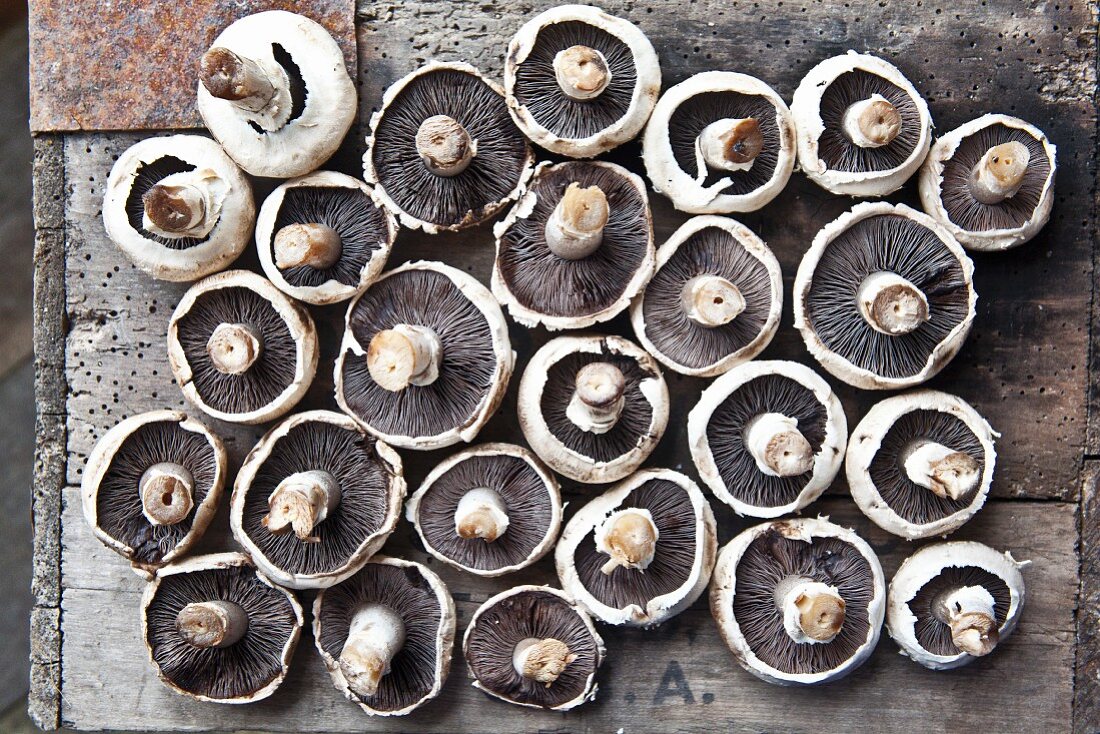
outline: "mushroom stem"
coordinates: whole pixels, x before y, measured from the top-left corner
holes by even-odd
[[[274,82],[260,65],[254,61],[240,56],[225,47],[213,47],[203,54],[200,61],[200,81],[212,96],[235,103],[239,106],[254,112],[263,111],[278,95],[279,85]]]
[[[558,52],[554,57],[553,64],[556,80],[563,93],[573,100],[584,101],[598,97],[606,88],[613,77],[605,57],[600,51],[583,45],[575,45]]]
[[[783,617],[784,629],[794,642],[809,644],[830,643],[839,633],[844,623],[846,604],[836,587],[802,576],[788,576],[777,585],[774,595],[777,606]]]
[[[302,266],[306,266],[320,270],[331,268],[339,259],[342,251],[340,235],[333,228],[318,222],[288,224],[281,228],[275,235],[273,243],[273,252],[276,266],[281,270]]]
[[[401,391],[411,385],[424,386],[432,384],[438,377],[442,356],[442,344],[433,330],[424,326],[397,324],[393,328],[377,332],[368,346],[367,365],[371,377],[380,387],[393,392]]]
[[[298,539],[304,542],[318,542],[318,538],[312,535],[314,529],[339,504],[341,497],[340,485],[331,473],[321,470],[311,470],[292,474],[282,480],[268,498],[269,513],[262,518],[262,523],[272,534],[282,534],[292,529]]]
[[[527,638],[518,642],[513,651],[513,666],[516,672],[525,678],[543,684],[548,688],[558,679],[568,665],[577,660],[577,655],[571,652],[565,643],[554,638]]]
[[[212,364],[222,374],[239,375],[248,371],[260,356],[263,346],[262,338],[250,325],[241,323],[222,323],[215,328],[207,342],[207,351]]]
[[[391,660],[403,646],[406,639],[405,625],[401,617],[389,607],[375,603],[367,603],[357,610],[350,623],[348,636],[341,651],[338,664],[350,690],[359,696],[368,697],[376,694],[383,676],[389,673]]]
[[[699,275],[687,281],[682,290],[682,306],[689,319],[702,326],[712,328],[728,324],[746,309],[746,302],[738,287],[725,278],[715,275]]]
[[[607,576],[619,567],[644,571],[650,564],[654,557],[659,537],[659,531],[649,511],[641,508],[629,508],[611,514],[597,530],[595,538],[597,550],[611,557],[601,568],[601,572]]]
[[[580,183],[574,182],[569,184],[547,221],[545,231],[547,246],[558,257],[569,260],[583,259],[596,251],[602,242],[602,235],[610,214],[606,195],[597,185],[581,188]]]
[[[960,651],[976,657],[984,656],[992,651],[999,642],[999,631],[994,611],[994,599],[988,590],[979,585],[956,588],[942,594],[933,601],[931,608],[936,619],[950,627],[954,644]]]
[[[814,453],[811,445],[797,427],[797,420],[778,413],[764,413],[753,418],[744,428],[743,443],[755,460],[758,468],[764,475],[782,477],[798,476],[811,470],[814,464]]]
[[[876,93],[869,98],[854,103],[847,108],[842,119],[842,128],[846,136],[856,145],[863,148],[878,148],[889,144],[898,136],[901,126],[901,118],[897,109],[881,95]]]
[[[930,318],[928,299],[916,285],[896,273],[879,271],[868,275],[859,286],[856,295],[858,308],[865,321],[876,331],[891,336],[907,334],[915,330]]]
[[[140,478],[138,487],[144,515],[150,523],[157,526],[178,524],[189,515],[194,505],[193,500],[194,479],[191,472],[176,462],[161,462],[148,468]]]
[[[908,448],[903,454],[903,466],[906,474],[912,482],[929,490],[939,497],[957,500],[970,494],[978,486],[981,476],[981,468],[978,462],[967,453],[954,450],[935,441],[927,440]]]
[[[1025,144],[1017,141],[1012,141],[989,148],[972,170],[969,181],[969,189],[976,200],[987,205],[997,204],[1016,195],[1022,185],[1030,160],[1030,152]]]
[[[445,115],[436,115],[427,118],[420,125],[415,137],[416,149],[424,164],[432,174],[443,177],[452,177],[464,171],[477,154],[477,141],[472,139],[463,125],[453,118]]]
[[[625,376],[617,366],[608,362],[595,362],[584,365],[577,373],[575,379],[575,391],[566,409],[566,417],[583,431],[599,435],[609,432],[618,421],[625,404]]]
[[[143,209],[143,228],[164,237],[175,238],[197,234],[196,230],[203,224],[206,214],[206,197],[196,180],[172,182],[167,180],[173,176],[162,180],[150,188],[142,195]]]
[[[454,517],[456,534],[465,539],[479,538],[488,542],[493,542],[506,532],[510,521],[504,501],[496,491],[482,486],[470,490],[459,500]]]
[[[745,171],[751,169],[755,160],[764,147],[764,138],[758,121],[754,118],[724,118],[711,123],[705,127],[696,139],[697,167],[701,177],[705,178],[708,168],[729,171]]]
[[[249,627],[248,617],[242,607],[232,601],[217,600],[186,604],[176,616],[176,631],[189,644],[198,648],[223,648],[231,646],[241,639]]]

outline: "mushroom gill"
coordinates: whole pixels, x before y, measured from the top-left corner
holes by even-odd
[[[818,141],[818,155],[828,169],[847,172],[869,172],[890,170],[899,167],[908,160],[919,143],[923,126],[920,111],[907,91],[881,76],[859,69],[840,74],[821,95],[820,115],[824,128]],[[864,135],[877,136],[875,131],[887,127],[896,132],[884,133],[871,144],[866,140],[853,139],[851,132],[853,113],[869,121],[862,129]]]
[[[1006,622],[1011,600],[1010,589],[1002,578],[984,569],[973,566],[948,566],[920,588],[907,604],[915,618],[914,633],[919,644],[931,654],[951,657],[964,651],[974,656],[989,653],[997,642],[999,628]],[[945,602],[957,591],[976,588],[982,589],[989,597],[984,601],[992,600],[993,624],[991,628],[979,619],[976,625],[982,627],[981,636],[985,641],[969,640],[968,629],[977,630],[977,626],[968,626],[965,619],[952,625],[952,610],[945,608]],[[964,611],[961,603],[955,611]],[[984,616],[971,612],[972,616]],[[961,633],[962,639],[955,633]]]

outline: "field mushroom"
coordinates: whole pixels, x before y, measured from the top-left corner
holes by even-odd
[[[845,54],[825,59],[809,71],[794,93],[791,109],[797,131],[799,165],[810,179],[832,193],[856,196],[884,196],[896,190],[918,170],[930,148],[932,123],[926,102],[897,67],[875,56],[849,51]]]
[[[146,586],[141,603],[141,623],[146,648],[161,680],[174,691],[207,703],[246,704],[269,697],[283,682],[303,624],[303,610],[292,593],[274,584],[254,568],[247,556],[235,552],[194,557],[162,568]]]
[[[435,466],[406,505],[407,518],[415,527],[427,551],[436,558],[454,567],[483,577],[495,577],[527,567],[544,556],[554,544],[560,530],[562,507],[558,482],[550,471],[528,450],[512,444],[489,443],[461,451]]]
[[[345,67],[342,50],[324,27],[303,15],[275,10],[247,15],[225,28],[202,56],[199,64],[198,109],[207,128],[243,169],[256,176],[289,178],[303,175],[321,166],[339,147],[357,112],[356,88]]]
[[[708,71],[693,76],[667,90],[658,102],[643,138],[643,156],[647,174],[655,190],[668,196],[678,210],[698,214],[713,214],[756,211],[773,200],[786,185],[795,164],[795,127],[790,111],[779,95],[769,85],[754,77],[736,72]]]
[[[971,541],[953,541],[924,546],[901,565],[891,582],[889,592],[887,630],[904,654],[925,667],[935,670],[955,669],[992,652],[1016,627],[1025,599],[1024,582],[1020,570],[1027,562],[1017,562],[1010,553],[997,551],[983,544]]]
[[[134,265],[155,278],[172,281],[193,281],[224,268],[236,259],[248,244],[255,218],[255,211],[251,186],[244,174],[215,141],[196,135],[173,135],[142,140],[123,152],[113,166],[108,178],[102,212],[106,233]]]
[[[921,170],[919,188],[922,204],[926,212],[943,225],[966,248],[979,251],[1000,251],[1020,245],[1032,239],[1049,219],[1054,200],[1054,181],[1056,169],[1056,148],[1038,128],[1018,118],[1000,114],[986,114],[947,133],[936,140]]]
[[[129,417],[108,430],[99,440],[89,455],[82,474],[81,497],[84,516],[98,539],[132,563],[135,569],[144,574],[185,554],[206,529],[217,510],[227,472],[227,455],[222,441],[206,427],[180,411],[157,410]]]
[[[973,287],[973,263],[949,232],[929,216],[899,203],[860,203],[819,231],[800,263],[794,285],[794,321],[812,355],[829,372],[850,385],[865,389],[896,389],[920,384],[938,373],[958,352],[972,327],[977,297]]]
[[[554,470],[577,482],[593,484],[619,480],[633,472],[650,455],[664,433],[668,421],[669,397],[666,383],[654,359],[635,344],[619,336],[561,336],[545,344],[531,359],[521,379],[518,398],[518,415],[523,434],[535,453]]]
[[[825,380],[808,368],[795,362],[777,361],[750,361],[725,373],[704,390],[688,418],[688,440],[692,458],[703,482],[739,515],[769,518],[800,510],[818,498],[839,472],[848,435],[846,418],[838,398]]]
[[[399,219],[403,226],[432,234],[475,226],[489,219],[518,196],[531,175],[535,154],[509,115],[502,89],[469,64],[431,62],[394,83],[384,92],[382,108],[372,116],[364,161],[365,180],[375,186],[376,198]]]
[[[463,640],[463,651],[475,687],[494,697],[517,705],[561,711],[566,711],[595,698],[597,691],[595,675],[606,654],[603,641],[586,612],[561,591],[547,586],[526,585],[508,589],[486,600],[472,615]]]
[[[743,531],[721,550],[714,571],[710,595],[711,610],[723,639],[743,668],[764,681],[782,686],[811,686],[842,678],[861,665],[872,653],[878,641],[886,605],[884,573],[872,548],[852,531],[820,518],[798,518],[765,523]]]
[[[373,434],[393,446],[412,449],[432,449],[472,441],[502,401],[515,361],[502,311],[487,289],[467,273],[437,262],[413,262],[387,272],[351,303],[346,316],[344,338],[335,368],[336,397],[340,407]]]
[[[641,470],[584,505],[569,521],[555,550],[556,567],[563,589],[591,614],[607,624],[647,627],[663,623],[688,608],[704,591],[714,566],[717,542],[714,516],[708,501],[694,482],[681,473],[666,469]]]
[[[325,305],[349,299],[370,285],[385,265],[397,233],[397,227],[392,215],[374,202],[371,190],[360,180],[333,171],[319,171],[281,184],[263,201],[256,225],[256,239],[259,258],[265,274],[278,288],[294,298],[316,305]]]
[[[210,416],[230,422],[254,424],[276,419],[291,409],[305,393],[314,378],[319,357],[315,326],[307,311],[260,276],[242,269],[212,275],[190,287],[177,306],[168,325],[168,356],[175,379],[187,399]]]
[[[438,695],[449,672],[456,625],[454,602],[444,582],[425,565],[401,559],[375,556],[357,573],[341,583],[318,593],[313,606],[313,627],[315,643],[336,688],[371,716],[400,716],[407,714]]]
[[[771,341],[778,326],[782,309],[783,286],[779,263],[765,243],[744,225],[726,217],[700,216],[688,220],[657,251],[657,271],[629,310],[634,331],[642,345],[665,366],[684,375],[711,378],[757,356]]]
[[[540,324],[551,330],[584,328],[610,319],[622,312],[653,274],[655,256],[651,216],[644,183],[638,176],[613,163],[571,161],[557,164],[539,164],[532,183],[504,220],[495,226],[496,252],[491,290],[516,321],[530,328]]]
[[[647,122],[660,93],[661,72],[657,53],[644,33],[630,21],[609,15],[596,7],[569,4],[547,9],[524,24],[510,42],[505,62],[504,83],[509,109],[516,124],[533,142],[552,152],[574,158],[591,158],[634,138]]]

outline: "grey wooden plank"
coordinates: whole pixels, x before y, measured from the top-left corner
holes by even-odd
[[[1085,468],[1079,517],[1080,539],[1080,587],[1077,608],[1077,639],[1075,685],[1074,731],[1083,734],[1100,731],[1100,492],[1097,487],[1100,480],[1100,462],[1090,461]]]

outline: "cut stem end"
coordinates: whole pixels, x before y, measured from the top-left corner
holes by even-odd
[[[435,115],[424,120],[419,126],[415,139],[416,148],[424,164],[433,174],[443,177],[452,177],[464,171],[477,154],[477,141],[472,140],[467,130],[454,118],[444,115]]]
[[[606,554],[611,557],[601,568],[602,574],[609,575],[618,567],[644,571],[650,564],[654,558],[659,537],[659,531],[649,511],[644,509],[632,508],[615,512],[607,518],[596,533],[596,546],[598,551]]]
[[[242,608],[234,602],[219,600],[187,604],[176,616],[176,631],[189,644],[198,648],[226,648],[238,642],[248,629],[248,617]]]
[[[846,605],[837,588],[808,578],[794,576],[783,580],[776,589],[776,600],[784,619],[784,628],[795,643],[816,644],[831,642],[840,632],[844,624]]]
[[[891,336],[897,336],[913,332],[930,318],[929,304],[926,296],[917,286],[901,276],[891,272],[880,271],[868,275],[861,284],[856,295],[858,308],[865,321],[876,331]]]
[[[965,452],[954,450],[935,441],[926,441],[911,449],[904,458],[903,465],[906,475],[916,484],[929,490],[939,497],[955,500],[968,496],[978,487],[981,477],[981,467],[978,461]]]
[[[842,126],[846,135],[855,145],[865,148],[875,148],[884,146],[894,141],[900,132],[902,122],[899,112],[892,104],[879,94],[874,94],[870,98],[854,103],[847,108],[842,119]]]
[[[809,442],[798,429],[797,420],[778,413],[766,413],[753,418],[747,425],[744,432],[743,440],[746,447],[755,460],[759,470],[769,476],[787,477],[800,475],[812,470],[814,463],[814,452]]]
[[[516,672],[525,678],[543,684],[549,689],[569,665],[577,659],[577,655],[571,652],[567,645],[562,641],[552,638],[539,639],[535,638],[527,638],[517,644],[513,652],[513,666]]]
[[[602,242],[603,231],[609,219],[610,212],[606,194],[597,186],[582,188],[576,181],[568,186],[546,223],[545,234],[547,245],[554,254],[564,259],[575,260],[587,257],[596,251]]]
[[[587,364],[578,371],[575,378],[575,390],[566,410],[566,415],[579,429],[596,434],[604,434],[611,430],[617,422],[625,405],[626,378],[622,371],[614,364],[607,362],[594,362]]]
[[[338,262],[342,251],[340,235],[332,228],[322,223],[313,222],[289,224],[280,229],[275,235],[273,243],[273,253],[276,266],[281,270],[302,266],[306,266],[319,270],[328,269]]]
[[[367,603],[357,611],[350,624],[348,637],[342,649],[338,662],[340,670],[352,692],[361,697],[370,697],[376,694],[384,676],[389,673],[392,659],[405,644],[406,632],[403,620],[396,612],[383,604]]]
[[[263,346],[261,337],[250,325],[239,323],[234,324],[222,323],[215,328],[207,343],[207,352],[214,368],[224,374],[239,375],[248,371],[261,355]]]
[[[714,275],[701,275],[690,279],[685,284],[681,295],[683,308],[689,319],[702,326],[709,328],[723,326],[731,322],[746,309],[746,301],[737,286],[724,278]]]
[[[465,539],[481,539],[487,542],[493,542],[505,533],[510,523],[505,503],[499,494],[492,489],[481,487],[470,490],[459,500],[454,516],[456,534]]]
[[[606,58],[600,51],[583,45],[576,45],[557,52],[553,61],[553,65],[557,82],[564,94],[573,100],[584,101],[598,97],[607,87],[612,77]]]
[[[150,523],[157,526],[177,524],[189,516],[194,505],[193,500],[194,479],[190,471],[178,463],[170,462],[162,462],[149,467],[143,474],[139,481],[139,489],[143,510],[143,514]]]
[[[997,204],[1016,195],[1022,186],[1030,160],[1030,152],[1026,145],[1017,141],[1011,141],[990,148],[974,167],[969,180],[969,188],[976,201],[989,205]]]
[[[442,356],[442,345],[437,335],[429,327],[400,324],[392,328],[376,333],[369,345],[367,355],[367,366],[372,379],[382,388],[395,392],[403,390],[410,386],[424,386],[433,383],[438,377]]]
[[[339,503],[341,494],[339,484],[333,475],[323,469],[294,473],[282,480],[268,498],[269,511],[260,522],[273,534],[283,534],[291,530],[301,542],[317,542],[318,538],[313,535],[313,530]]]

